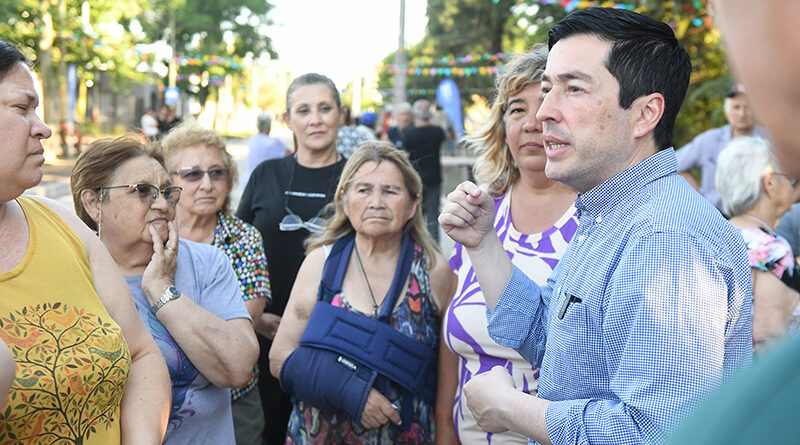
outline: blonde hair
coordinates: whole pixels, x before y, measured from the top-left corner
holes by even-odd
[[[170,174],[174,169],[174,157],[179,149],[197,145],[204,145],[208,147],[217,149],[222,155],[226,168],[229,169],[229,178],[230,186],[221,210],[226,214],[230,212],[231,191],[238,180],[238,172],[237,165],[232,156],[226,149],[226,145],[223,139],[216,131],[209,129],[204,129],[195,123],[187,122],[177,126],[170,131],[159,144],[158,150],[165,160],[167,169]]]
[[[344,211],[345,194],[350,186],[356,173],[363,164],[371,161],[379,164],[383,162],[390,162],[399,168],[404,180],[405,186],[412,200],[419,201],[422,195],[422,183],[420,177],[403,152],[390,143],[378,141],[368,141],[361,144],[346,163],[342,172],[333,201],[328,206],[333,208],[333,214],[328,220],[326,229],[321,233],[311,235],[305,242],[307,254],[321,246],[331,244],[354,231],[349,219]],[[438,247],[428,232],[422,216],[421,206],[417,205],[414,215],[406,224],[404,228],[408,231],[411,239],[421,245],[431,264],[433,264]]]
[[[463,141],[478,157],[473,167],[473,173],[477,181],[489,185],[489,193],[494,196],[502,195],[519,176],[519,171],[506,145],[505,118],[509,97],[518,94],[530,85],[541,82],[547,58],[547,50],[536,45],[531,51],[517,55],[506,65],[506,71],[498,76],[495,83],[496,93],[488,119],[480,129],[473,133],[464,137]]]

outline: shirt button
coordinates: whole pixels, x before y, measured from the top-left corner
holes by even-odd
[[[595,219],[595,222],[599,224],[600,223],[602,222],[602,218],[603,217],[599,216]]]
[[[581,234],[582,235],[578,235],[577,239],[579,243],[582,243],[585,238],[585,236]]]

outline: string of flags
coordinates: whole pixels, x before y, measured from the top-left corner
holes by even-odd
[[[494,75],[506,71],[504,66],[492,66],[485,62],[500,62],[513,57],[514,53],[499,53],[469,54],[462,56],[447,56],[439,58],[427,58],[423,57],[405,64],[387,64],[383,66],[383,71],[393,74],[399,72],[405,72],[409,75],[433,77],[437,76],[460,77],[467,77],[475,75]],[[566,13],[579,8],[608,7],[646,12],[646,6],[637,7],[632,4],[609,1],[569,0],[537,0],[540,5],[556,4],[565,8]],[[709,28],[713,27],[713,19],[703,11],[701,15],[693,18],[689,17],[678,22],[669,23],[679,36],[683,35],[690,26],[698,27],[703,26]],[[682,9],[688,12],[699,12],[704,8],[702,0],[692,0],[688,2],[675,0],[671,5],[674,9]],[[473,63],[466,66],[454,66]]]
[[[473,94],[489,94],[494,92],[496,90],[493,88],[464,88],[458,90],[461,92],[468,95]],[[408,94],[412,96],[428,96],[436,94],[436,89],[417,89],[411,88],[407,90]],[[394,92],[392,89],[382,89],[377,91],[384,97],[389,97],[393,96]]]
[[[469,66],[467,67],[434,67],[408,68],[404,70],[410,75],[423,76],[440,76],[463,77],[468,77],[474,75],[493,75],[505,72],[505,66]],[[384,69],[391,74],[402,70],[389,67]]]

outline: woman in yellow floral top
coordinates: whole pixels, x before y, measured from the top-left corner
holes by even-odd
[[[174,184],[183,188],[181,199],[177,207],[177,222],[181,236],[192,241],[211,244],[221,249],[230,260],[237,275],[245,304],[253,320],[257,321],[271,297],[267,265],[260,233],[254,227],[229,213],[230,193],[237,176],[236,166],[221,137],[213,130],[208,130],[191,123],[177,126],[161,141],[161,151]],[[259,369],[256,363],[249,380],[243,387],[231,390],[232,411],[237,444],[261,444],[264,425],[264,416],[257,386]]]
[[[54,201],[21,195],[41,181],[44,158],[41,140],[50,137],[51,131],[35,113],[39,98],[25,56],[0,38],[0,167],[0,308],[0,339],[8,346],[16,363],[16,377],[0,414],[0,443],[120,444],[122,440],[129,442],[160,444],[166,429],[169,410],[170,388],[166,366],[158,348],[139,318],[124,279],[101,242],[73,213]]]

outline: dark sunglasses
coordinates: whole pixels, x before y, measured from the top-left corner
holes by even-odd
[[[173,171],[170,174],[177,174],[182,179],[189,182],[196,182],[202,180],[206,173],[212,181],[220,181],[227,180],[230,174],[230,169],[219,167],[215,167],[208,170],[202,170],[196,167],[188,167]]]
[[[179,202],[181,196],[182,188],[178,186],[168,186],[161,190],[151,184],[142,183],[138,184],[134,184],[100,187],[101,194],[104,189],[128,188],[130,193],[136,193],[141,201],[149,206],[151,204],[157,199],[159,195],[163,195],[169,205],[174,206]]]

